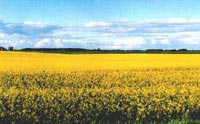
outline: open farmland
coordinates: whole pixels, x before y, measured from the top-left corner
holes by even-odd
[[[11,52],[0,52],[0,122],[5,123],[82,123],[149,123],[153,122],[158,123],[165,123],[175,120],[193,120],[193,122],[200,120],[200,54],[114,54],[59,54]]]

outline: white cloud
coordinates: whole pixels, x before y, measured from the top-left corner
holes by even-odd
[[[10,42],[7,40],[0,40],[0,45],[8,44]]]
[[[55,39],[54,42],[55,46],[61,48],[59,47],[64,47],[64,44],[62,40],[60,39]]]
[[[60,37],[70,34],[65,30],[56,30],[54,31],[53,31],[51,35],[56,37]]]
[[[4,38],[6,35],[6,34],[0,32],[0,38]]]
[[[63,42],[66,43],[70,43],[68,42],[73,43],[81,43],[81,40],[75,39],[64,39]]]
[[[24,24],[29,25],[37,26],[40,27],[44,27],[48,25],[47,23],[39,22],[40,21],[36,22],[30,21],[25,21]]]
[[[143,22],[154,23],[199,23],[200,21],[200,19],[192,19],[178,18],[170,18],[166,19],[157,19],[145,21]]]
[[[35,43],[35,47],[44,48],[52,47],[59,48],[64,47],[64,41],[63,43],[62,39],[53,39],[45,38],[41,40],[40,40]]]
[[[166,44],[170,44],[169,39],[163,39],[159,42],[161,42],[161,44],[168,45]]]
[[[169,38],[174,41],[179,41],[179,45],[180,44],[195,45],[200,44],[200,36],[199,38],[200,34],[200,31],[192,31],[194,32],[190,31],[184,31],[186,32],[181,32],[173,33],[169,35]]]
[[[24,45],[25,44],[32,45],[32,42],[23,40],[13,40],[9,39],[11,40],[7,39],[3,39],[5,40],[0,40],[0,45],[7,47],[11,46],[15,47],[19,47]]]
[[[200,19],[191,19],[173,18],[171,19],[153,20],[141,21],[137,22],[131,21],[118,21],[113,22],[97,21],[90,22],[84,25],[80,26],[63,26],[51,25],[39,22],[10,23],[0,22],[0,45],[7,45],[5,46],[14,45],[19,48],[30,47],[73,47],[96,48],[101,48],[124,49],[131,49],[164,48],[176,48],[181,47],[188,48],[192,48],[194,47],[200,49],[200,46],[196,45],[200,43]]]
[[[125,49],[138,48],[140,46],[145,44],[145,41],[143,37],[128,37],[124,38],[120,38],[114,41],[112,45],[112,48],[115,49]]]
[[[100,27],[104,27],[112,25],[108,22],[104,22],[100,21],[99,22],[93,21],[88,23],[87,24],[86,22],[85,27],[98,27],[96,26]]]
[[[153,43],[153,45],[157,44],[157,41],[155,39],[150,39],[152,45]]]
[[[49,46],[49,45],[51,42],[51,40],[47,38],[40,40],[39,41],[35,43],[35,47],[45,47]]]
[[[170,44],[170,40],[165,38],[166,39],[162,39],[162,38],[163,37],[159,38],[150,39],[151,44],[154,45],[163,44],[161,45],[166,45]]]
[[[200,44],[200,37],[195,37],[197,36],[193,37],[190,37],[180,38],[180,41],[184,42],[186,44],[196,45]]]

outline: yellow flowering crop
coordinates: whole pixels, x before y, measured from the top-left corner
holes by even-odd
[[[84,123],[134,123],[167,122],[173,119],[200,119],[200,54],[113,54],[54,54],[34,53],[12,52],[0,52],[0,123]]]

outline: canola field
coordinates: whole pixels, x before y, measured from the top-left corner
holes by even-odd
[[[168,123],[174,120],[181,120],[188,119],[196,121],[200,120],[200,54],[192,54],[59,54],[11,52],[0,52],[0,123],[34,123],[39,124],[46,123],[63,124],[76,123],[80,124],[95,123],[120,123],[146,123]]]

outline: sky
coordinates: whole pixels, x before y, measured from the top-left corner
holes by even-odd
[[[191,49],[200,49],[200,14],[198,14],[200,9],[200,0],[0,0],[0,46],[7,47],[12,46],[17,49],[25,48],[29,47],[34,48],[61,48],[65,47],[69,48],[83,48],[94,49],[98,48],[105,49],[151,49],[149,48],[176,49],[184,48]]]

